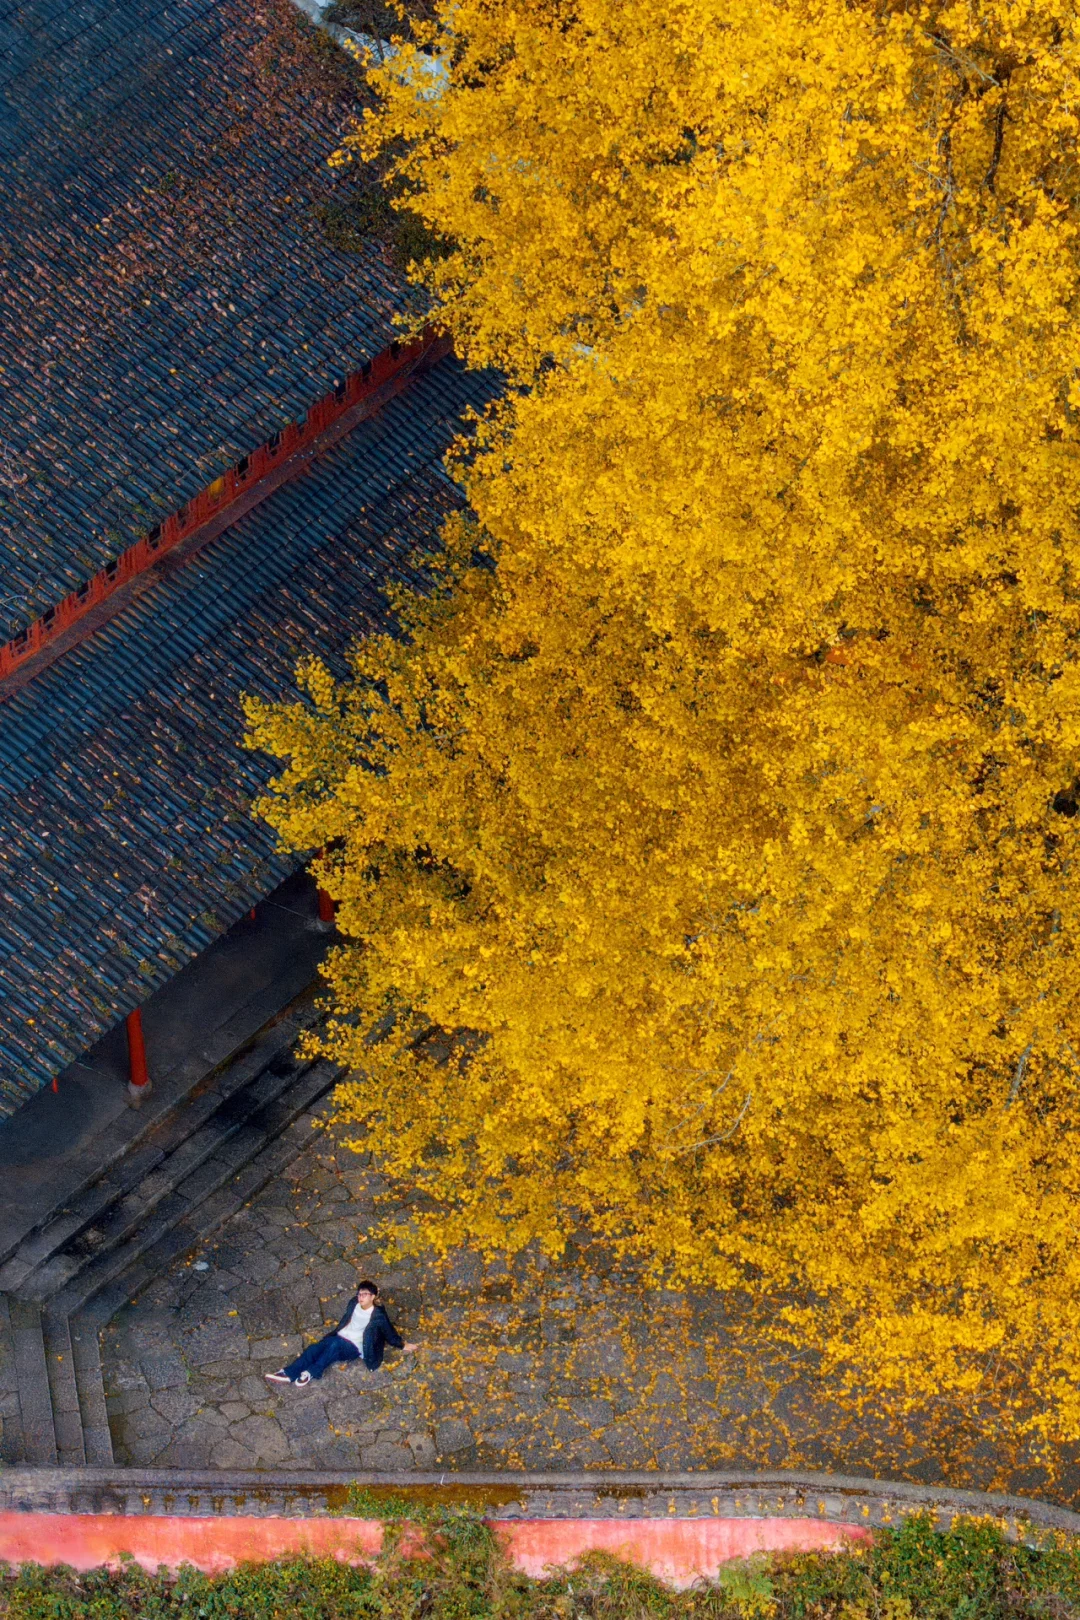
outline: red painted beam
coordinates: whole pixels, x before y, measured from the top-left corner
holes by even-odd
[[[292,1518],[221,1515],[217,1517],[0,1512],[0,1559],[10,1563],[67,1564],[81,1571],[107,1565],[118,1566],[126,1555],[149,1570],[190,1564],[213,1574],[240,1564],[298,1556],[327,1557],[358,1563],[370,1561],[382,1549],[382,1522],[340,1517]],[[676,1587],[687,1587],[700,1578],[714,1577],[723,1563],[763,1552],[840,1550],[846,1544],[871,1541],[870,1530],[823,1520],[763,1518],[552,1520],[495,1521],[494,1526],[515,1567],[530,1575],[542,1575],[547,1568],[572,1565],[586,1552],[600,1549],[643,1567]]]
[[[203,489],[187,503],[0,648],[0,701],[12,694],[164,576],[298,474],[366,417],[371,416],[410,381],[452,350],[449,339],[429,329],[411,344],[393,343],[310,407],[302,424],[292,423]]]

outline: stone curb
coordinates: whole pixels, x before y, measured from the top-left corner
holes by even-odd
[[[1080,1513],[1036,1499],[842,1475],[797,1471],[676,1473],[604,1471],[584,1472],[466,1472],[392,1473],[76,1467],[15,1467],[0,1470],[0,1511],[184,1516],[227,1515],[310,1517],[343,1510],[350,1484],[401,1498],[464,1503],[483,1508],[488,1518],[656,1518],[660,1517],[795,1518],[879,1526],[914,1513],[929,1512],[943,1529],[957,1516],[994,1517],[1013,1537],[1026,1538],[1037,1532],[1064,1531],[1080,1535]]]

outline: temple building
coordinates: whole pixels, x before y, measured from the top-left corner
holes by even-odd
[[[294,867],[248,810],[270,764],[241,748],[240,694],[287,695],[298,655],[318,650],[340,668],[349,641],[385,618],[384,584],[408,573],[411,550],[431,541],[458,496],[440,464],[466,405],[483,405],[491,385],[466,373],[436,340],[401,349],[393,319],[417,299],[379,241],[343,246],[323,225],[354,182],[325,165],[363,91],[354,67],[285,0],[87,0],[78,7],[28,0],[0,21],[4,83],[0,379],[0,1117],[10,1115],[125,1018],[140,1082],[139,1009],[153,993],[289,876]]]

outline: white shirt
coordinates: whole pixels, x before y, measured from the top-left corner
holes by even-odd
[[[374,1306],[362,1309],[357,1301],[348,1321],[339,1331],[339,1336],[353,1343],[362,1352],[364,1332],[371,1318]]]

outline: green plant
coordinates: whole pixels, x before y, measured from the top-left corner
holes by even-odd
[[[409,1499],[393,1492],[359,1485],[354,1482],[350,1484],[343,1501],[333,1509],[335,1513],[351,1517],[377,1519],[388,1521],[410,1520],[419,1522],[426,1516],[423,1504],[414,1499]]]
[[[717,1584],[726,1602],[731,1604],[741,1616],[746,1616],[748,1620],[757,1620],[757,1617],[773,1615],[776,1609],[775,1592],[764,1560],[758,1559],[736,1562],[723,1566],[718,1573]]]

